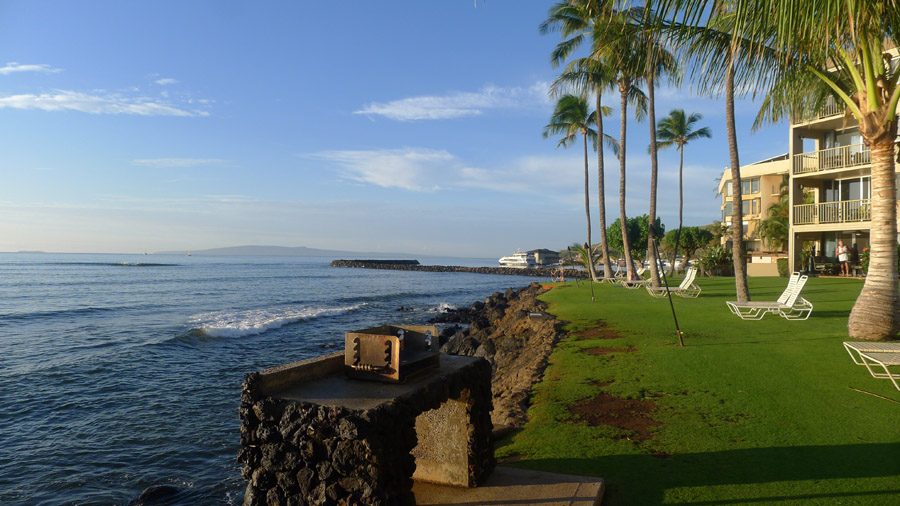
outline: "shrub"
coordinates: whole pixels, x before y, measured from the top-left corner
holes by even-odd
[[[733,267],[732,256],[730,251],[719,245],[705,248],[701,254],[699,260],[704,272],[707,276],[714,276],[733,275]]]
[[[777,266],[778,272],[780,277],[787,278],[789,275],[789,263],[788,258],[777,258]]]

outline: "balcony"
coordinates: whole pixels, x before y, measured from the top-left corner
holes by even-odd
[[[793,206],[793,225],[801,225],[829,224],[861,222],[870,221],[870,200],[866,199],[798,205]]]
[[[793,157],[793,175],[803,175],[847,168],[869,165],[871,161],[870,149],[864,144],[855,144],[798,154]]]
[[[792,123],[797,124],[802,123],[806,123],[844,114],[847,106],[842,103],[837,103],[834,99],[829,97],[826,102],[825,107],[820,111],[816,113],[812,113],[800,114],[792,117]]]

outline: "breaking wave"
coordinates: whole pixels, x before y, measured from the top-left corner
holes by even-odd
[[[302,321],[321,317],[337,315],[353,311],[367,305],[362,303],[355,305],[336,307],[283,306],[249,310],[223,311],[194,315],[189,319],[189,323],[192,327],[191,332],[212,337],[241,337],[261,334],[267,331]]]

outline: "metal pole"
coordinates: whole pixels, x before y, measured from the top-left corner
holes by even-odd
[[[684,347],[683,337],[678,322],[667,280],[665,273],[665,269],[663,267],[663,280],[670,305],[677,334],[680,346]],[[653,245],[657,262],[659,261],[658,239],[655,230],[654,224],[650,223],[650,228],[654,238]]]

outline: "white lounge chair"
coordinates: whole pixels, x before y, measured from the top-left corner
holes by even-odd
[[[870,342],[856,342],[848,341],[843,343],[846,350],[855,364],[860,365],[866,365],[860,356],[861,353],[900,353],[900,343]]]
[[[644,286],[652,296],[659,298],[665,297],[667,293],[669,293],[687,298],[694,298],[698,297],[701,291],[700,287],[694,283],[697,271],[694,267],[689,268],[683,281],[678,287],[655,287],[648,285]]]
[[[801,276],[798,271],[791,275],[787,286],[783,292],[776,301],[752,301],[746,302],[730,301],[726,301],[726,304],[733,313],[746,320],[758,320],[763,318],[769,312],[779,313],[788,306],[793,306],[799,296],[799,292],[808,279],[808,276]],[[807,307],[803,304],[808,304],[811,312],[812,306],[803,298],[798,309]],[[789,319],[797,319],[792,317],[784,316]]]
[[[627,288],[636,288],[639,286],[641,286],[640,283],[644,282],[643,275],[646,270],[643,265],[634,270],[634,279],[630,281],[627,277],[627,270],[625,276],[615,280],[615,284],[618,284],[626,287]],[[638,286],[631,286],[636,285]]]
[[[892,352],[860,352],[859,356],[871,375],[876,378],[889,378],[895,387],[900,391],[900,385],[898,385],[897,379],[900,379],[900,373],[891,373],[888,367],[895,366],[900,366],[900,353]],[[878,365],[885,371],[882,373],[873,371],[872,366]]]
[[[801,276],[796,272],[791,278],[787,287],[777,301],[755,301],[747,302],[727,301],[726,304],[732,312],[743,319],[754,320],[762,319],[767,313],[775,313],[789,320],[804,320],[808,318],[813,308],[813,304],[799,295],[808,279],[808,276]]]

